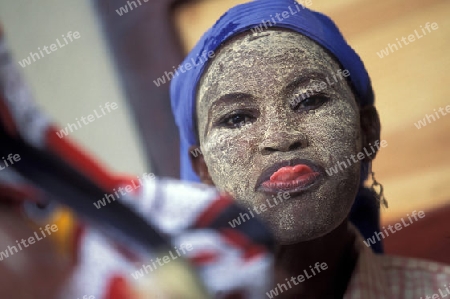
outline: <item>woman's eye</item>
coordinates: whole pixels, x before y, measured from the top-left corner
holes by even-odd
[[[324,96],[320,96],[316,95],[317,96],[312,96],[298,102],[294,107],[295,110],[301,109],[302,110],[307,110],[305,111],[313,110],[318,108],[330,99]]]
[[[225,118],[222,122],[223,125],[230,128],[239,128],[253,121],[253,117],[245,114],[235,114]]]

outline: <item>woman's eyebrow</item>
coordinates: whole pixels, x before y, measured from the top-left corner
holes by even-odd
[[[308,84],[310,84],[311,79],[321,81],[325,81],[326,77],[324,73],[318,72],[307,72],[297,77],[284,88],[284,91],[288,92],[293,90],[299,87],[308,86]]]
[[[219,97],[218,99],[213,102],[210,108],[210,111],[217,106],[235,103],[239,101],[249,100],[254,98],[251,94],[240,92],[235,92],[231,93],[228,93]]]

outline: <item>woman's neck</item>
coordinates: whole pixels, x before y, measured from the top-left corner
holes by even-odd
[[[355,240],[355,234],[348,226],[348,221],[346,220],[332,232],[322,237],[309,241],[288,245],[281,245],[277,248],[275,256],[276,276],[276,283],[273,290],[278,289],[281,298],[342,298],[346,289],[358,257],[354,244]]]

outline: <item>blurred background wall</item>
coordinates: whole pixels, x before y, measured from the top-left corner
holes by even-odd
[[[0,21],[6,36],[8,45],[16,61],[21,61],[29,56],[30,52],[39,53],[38,49],[56,43],[57,37],[63,47],[48,55],[44,52],[44,57],[23,68],[18,64],[40,107],[45,111],[62,127],[88,116],[96,109],[101,116],[100,106],[104,107],[105,102],[116,102],[119,108],[68,134],[94,155],[111,170],[121,173],[135,173],[140,175],[147,171],[145,167],[145,159],[139,139],[113,64],[94,8],[89,0],[74,1],[62,0],[29,1],[25,0],[0,0]],[[66,45],[62,36],[70,32],[79,31],[80,38]]]

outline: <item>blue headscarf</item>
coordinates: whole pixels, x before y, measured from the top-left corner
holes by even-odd
[[[257,0],[251,2],[235,6],[225,13],[204,35],[185,59],[176,73],[171,83],[171,101],[172,109],[180,134],[180,143],[181,179],[191,181],[200,181],[191,166],[188,150],[190,146],[199,144],[197,138],[195,122],[197,85],[209,61],[224,42],[234,36],[245,31],[258,28],[263,30],[270,27],[275,27],[290,29],[308,37],[329,51],[350,74],[350,79],[361,106],[374,104],[374,96],[369,76],[362,61],[353,49],[349,46],[332,20],[321,13],[310,10],[293,0]],[[378,210],[374,211],[373,207],[369,207],[372,219],[363,219],[365,228],[366,232],[362,231],[364,235],[372,235],[379,225],[379,220]],[[367,167],[362,172],[362,177],[367,178]],[[361,205],[357,198],[355,205]]]

